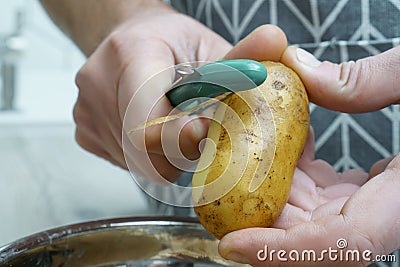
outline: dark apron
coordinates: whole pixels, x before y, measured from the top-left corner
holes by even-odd
[[[257,27],[263,24],[275,24],[282,28],[286,34],[290,44],[296,44],[306,49],[322,60],[329,60],[333,62],[340,62],[359,59],[365,57],[378,54],[400,44],[400,1],[396,0],[313,0],[186,0],[171,0],[171,4],[182,12],[192,16],[234,44],[247,35]],[[339,171],[354,168],[361,168],[368,171],[372,164],[380,159],[396,154],[400,151],[400,107],[396,105],[377,112],[356,115],[342,114],[311,105],[311,122],[316,134],[316,149],[317,157],[327,161]]]

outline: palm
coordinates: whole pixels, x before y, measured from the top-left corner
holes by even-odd
[[[294,176],[289,200],[282,213],[274,225],[277,228],[286,229],[297,224],[319,219],[326,216],[334,214],[339,214],[344,205],[351,195],[359,189],[368,180],[368,174],[359,170],[352,170],[341,173],[337,173],[332,166],[321,160],[314,160],[314,134],[310,132],[308,143],[296,170]]]
[[[341,173],[337,173],[330,165],[323,161],[314,159],[314,137],[311,130],[306,147],[295,172],[288,203],[272,228],[249,228],[234,232],[225,236],[221,241],[219,249],[221,255],[225,256],[232,251],[238,251],[248,259],[237,261],[251,263],[256,266],[264,266],[266,262],[260,261],[257,257],[257,252],[266,245],[271,249],[289,251],[294,250],[301,251],[313,249],[320,256],[321,251],[329,248],[338,249],[337,241],[344,239],[346,243],[346,249],[356,250],[362,253],[369,250],[373,255],[390,253],[399,247],[400,243],[397,237],[400,233],[398,223],[392,214],[400,214],[400,201],[398,197],[398,190],[400,183],[397,172],[392,170],[400,160],[400,158],[395,158],[385,171],[369,180],[367,173],[357,170],[352,170]],[[368,263],[370,259],[361,258],[357,261],[349,261],[333,262],[326,256],[323,262],[291,262],[291,264],[303,266],[312,264],[322,266],[329,264],[348,266]],[[283,263],[278,261],[270,262],[273,266]]]

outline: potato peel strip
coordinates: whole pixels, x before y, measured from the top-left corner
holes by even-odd
[[[178,119],[196,112],[202,109],[205,109],[216,103],[221,101],[228,97],[233,92],[228,92],[213,98],[201,103],[198,105],[186,111],[183,111],[173,115],[170,115],[157,118],[151,120],[139,125],[132,129],[128,131],[128,134],[130,134],[137,131],[146,129],[146,128],[168,122]]]

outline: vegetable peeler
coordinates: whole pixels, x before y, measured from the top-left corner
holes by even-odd
[[[174,67],[178,78],[171,87],[166,94],[172,105],[181,110],[187,110],[194,107],[208,98],[212,98],[227,92],[237,92],[252,89],[263,83],[267,77],[267,71],[264,65],[254,60],[240,59],[226,60],[218,61],[206,64],[197,68],[190,64],[180,64]]]

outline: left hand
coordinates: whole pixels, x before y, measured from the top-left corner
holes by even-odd
[[[398,196],[400,185],[399,172],[397,167],[400,163],[400,157],[395,158],[387,167],[385,171],[367,182],[369,174],[356,170],[350,170],[343,173],[338,173],[328,164],[324,161],[314,159],[314,135],[311,133],[304,153],[299,163],[294,176],[289,200],[282,213],[272,228],[252,228],[236,231],[225,236],[220,242],[219,249],[221,255],[229,259],[243,263],[248,263],[254,266],[280,266],[286,264],[290,265],[303,266],[315,265],[320,266],[335,265],[351,266],[361,266],[368,263],[368,257],[373,260],[376,255],[385,255],[400,247],[399,237],[400,233],[398,214],[400,214],[400,200]],[[331,248],[340,251],[336,243],[341,239],[345,239],[348,245],[342,250],[359,250],[360,261],[331,261],[327,252],[321,261],[312,261],[290,260],[289,252],[296,249],[300,254],[300,260],[302,251],[311,250],[316,251],[316,259],[321,257],[322,250]],[[260,250],[265,250],[266,245],[269,253],[274,250],[273,259],[268,253],[266,261],[259,260],[257,256]],[[276,252],[280,250],[286,251],[285,257],[289,262],[279,261]],[[367,250],[372,252],[363,260],[362,253]],[[266,257],[263,251],[259,256]]]
[[[391,160],[378,163],[371,170],[370,181],[367,174],[359,171],[351,170],[340,174],[335,172],[333,168],[323,161],[314,159],[313,135],[312,134],[295,173],[289,201],[282,214],[272,228],[250,228],[228,234],[220,242],[219,251],[223,257],[257,266],[279,266],[287,263],[298,266],[319,265],[367,265],[369,260],[362,257],[363,251],[371,250],[370,260],[374,260],[376,255],[385,255],[400,248],[400,197],[400,154]],[[377,110],[400,101],[400,91],[398,87],[400,80],[400,47],[394,48],[377,56],[367,58],[354,62],[347,62],[339,65],[328,62],[320,62],[310,55],[290,46],[282,56],[281,61],[296,71],[304,82],[311,101],[326,108],[346,112],[364,112]],[[360,261],[329,261],[329,255],[325,254],[324,261],[293,261],[283,262],[278,260],[276,252],[274,262],[269,259],[265,262],[258,260],[257,253],[267,245],[269,251],[285,250],[287,259],[289,251],[296,250],[301,254],[305,250],[315,250],[318,259],[323,251],[330,248],[338,250],[337,243],[338,239],[345,239],[348,245],[342,250],[359,250]]]

